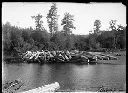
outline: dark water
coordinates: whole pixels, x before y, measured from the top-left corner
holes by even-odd
[[[10,64],[3,63],[2,66],[2,82],[6,81],[7,80],[12,80],[20,78],[21,80],[25,82],[24,89],[23,87],[22,91],[27,90],[38,87],[55,82],[59,82],[60,86],[60,89],[57,91],[98,91],[98,90],[101,86],[105,88],[114,90],[119,91],[123,91],[126,83],[126,65],[110,65],[104,64],[86,65],[80,65],[68,63],[64,64],[42,64],[44,65],[35,64],[19,63],[21,64],[16,63]]]

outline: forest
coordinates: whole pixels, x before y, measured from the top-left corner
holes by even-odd
[[[68,12],[64,13],[64,17],[61,21],[61,26],[63,26],[63,30],[59,31],[58,28],[58,20],[57,7],[55,3],[53,3],[46,18],[47,18],[48,28],[49,26],[49,31],[46,30],[43,26],[43,20],[40,19],[44,16],[40,14],[38,14],[35,16],[31,16],[32,20],[36,21],[35,22],[35,29],[31,27],[29,28],[21,28],[16,26],[12,26],[11,23],[7,22],[4,24],[2,24],[2,34],[3,54],[6,55],[13,56],[17,56],[18,53],[23,53],[27,51],[48,50],[70,50],[91,51],[95,50],[95,51],[119,49],[125,49],[126,47],[126,27],[119,25],[116,24],[116,20],[110,20],[109,25],[110,25],[108,29],[109,30],[100,30],[101,25],[102,27],[101,20],[98,19],[94,21],[94,31],[93,31],[87,35],[76,35],[72,33],[72,29],[76,29],[73,24],[74,20],[74,15],[73,15],[69,13]]]

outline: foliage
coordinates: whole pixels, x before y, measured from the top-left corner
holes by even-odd
[[[75,43],[75,49],[84,50],[89,50],[89,37],[86,38],[79,35],[78,37],[77,35],[77,41]]]
[[[101,33],[102,34],[97,37],[97,41],[100,42],[100,43],[102,47],[103,48],[116,49],[114,48],[118,49],[122,49],[126,48],[126,27],[124,27],[120,26],[124,29],[120,29],[120,27],[119,25],[117,29],[116,27],[117,30],[108,31],[104,31]]]

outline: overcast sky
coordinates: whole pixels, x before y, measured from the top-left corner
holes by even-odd
[[[59,18],[58,22],[60,31],[62,28],[62,26],[60,26],[62,18],[63,18],[65,12],[69,12],[70,14],[74,15],[74,26],[77,28],[72,32],[75,34],[88,34],[90,30],[93,30],[94,21],[97,19],[101,20],[102,27],[100,28],[106,30],[109,26],[109,21],[113,19],[113,20],[117,20],[117,24],[122,24],[120,25],[126,26],[126,6],[120,3],[92,3],[88,4],[84,3],[61,3],[57,2],[56,4],[57,4]],[[43,24],[46,29],[49,30],[47,24],[48,26],[47,22],[46,17],[49,10],[52,4],[53,3],[47,2],[27,2],[29,3],[24,2],[12,3],[13,2],[8,3],[4,2],[3,4],[2,2],[2,23],[6,23],[7,21],[11,23],[11,25],[15,25],[21,27],[26,27],[26,28],[31,26],[34,28],[35,26],[34,21],[31,17],[31,16],[36,15],[39,13],[41,13],[44,17],[41,19],[45,22]]]

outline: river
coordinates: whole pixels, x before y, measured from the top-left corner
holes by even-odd
[[[9,64],[5,63],[2,63],[2,82],[6,81],[7,80],[21,79],[25,84],[23,88],[22,87],[22,91],[24,91],[45,85],[52,83],[57,82],[60,84],[60,89],[57,91],[77,91],[75,92],[84,91],[98,91],[101,86],[108,89],[108,90],[110,89],[118,91],[123,91],[126,83],[126,65],[118,65],[100,64],[87,65],[79,64],[68,63],[50,64],[42,64],[42,65],[34,63],[26,64],[28,63],[13,63]]]

